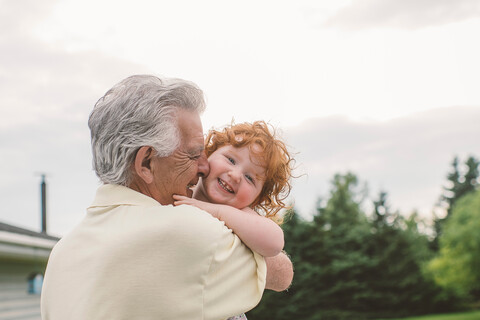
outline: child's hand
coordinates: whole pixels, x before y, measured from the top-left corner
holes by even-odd
[[[180,195],[173,195],[174,203],[175,207],[176,206],[184,204],[187,205],[191,205],[208,212],[213,216],[218,218],[219,211],[217,205],[206,202]]]
[[[195,203],[200,201],[186,196],[178,195],[175,194],[174,196],[173,194],[174,204],[176,206],[183,204],[192,205],[196,206]]]

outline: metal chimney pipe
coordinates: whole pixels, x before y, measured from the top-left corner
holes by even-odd
[[[41,215],[42,221],[41,232],[46,234],[47,232],[46,212],[46,189],[45,174],[42,174],[41,177],[42,178],[41,185]]]

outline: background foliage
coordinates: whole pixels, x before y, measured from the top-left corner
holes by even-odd
[[[466,195],[457,202],[452,211],[452,215],[448,221],[444,224],[444,231],[440,241],[440,250],[439,254],[429,265],[429,269],[433,274],[436,281],[445,288],[453,290],[457,295],[467,299],[480,299],[480,190]]]
[[[381,192],[373,203],[373,212],[363,212],[361,204],[366,195],[364,189],[360,187],[356,176],[351,173],[335,175],[332,180],[330,193],[327,199],[319,199],[316,214],[311,221],[304,220],[293,210],[289,211],[287,220],[283,226],[286,242],[285,249],[290,255],[295,268],[295,277],[290,290],[281,293],[266,291],[260,304],[246,315],[252,320],[259,319],[302,319],[306,320],[395,318],[422,314],[448,312],[465,308],[467,303],[479,298],[480,285],[480,191],[475,192],[478,175],[478,161],[471,156],[466,163],[468,170],[459,171],[457,157],[452,163],[452,172],[447,177],[450,183],[442,197],[448,212],[445,218],[435,218],[435,235],[426,236],[423,221],[414,213],[408,218],[389,209],[387,192]]]

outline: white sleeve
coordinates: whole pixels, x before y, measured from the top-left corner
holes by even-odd
[[[260,255],[252,251],[242,243],[240,239],[227,228],[222,228],[216,249],[211,262],[210,268],[205,280],[204,301],[204,320],[223,319],[251,310],[260,302],[265,287],[266,279],[266,264],[264,258]]]

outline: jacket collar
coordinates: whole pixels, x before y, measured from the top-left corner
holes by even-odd
[[[162,206],[159,202],[152,198],[127,187],[119,185],[109,184],[104,184],[98,188],[93,202],[90,208],[97,207],[120,205],[152,206]]]

